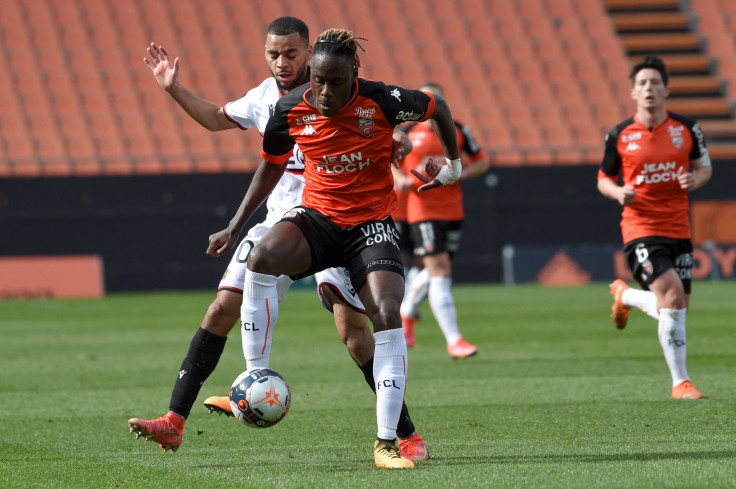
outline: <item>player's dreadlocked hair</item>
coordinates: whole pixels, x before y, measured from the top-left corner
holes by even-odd
[[[632,68],[629,77],[633,82],[638,72],[644,69],[655,69],[660,73],[664,86],[667,88],[669,76],[665,63],[660,57],[651,55],[646,57]]]
[[[357,52],[358,48],[365,50],[358,40],[368,40],[364,38],[357,37],[350,31],[342,29],[328,29],[319,35],[314,44],[313,55],[320,54],[332,54],[342,56],[350,59],[354,59],[355,67],[360,67],[360,60]]]

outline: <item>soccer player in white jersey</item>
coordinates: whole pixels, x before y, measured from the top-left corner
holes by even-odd
[[[252,227],[236,249],[219,285],[218,292],[193,338],[176,377],[167,414],[154,420],[131,418],[129,422],[130,431],[149,440],[158,442],[162,449],[176,451],[181,444],[184,425],[203,383],[215,368],[223,351],[227,336],[240,316],[247,256],[268,228],[280,220],[285,212],[300,204],[304,182],[302,174],[305,165],[296,146],[285,173],[267,200],[268,212],[265,221]],[[186,89],[178,80],[179,58],[172,61],[165,48],[154,43],[147,49],[150,59],[144,59],[159,84],[193,119],[211,131],[239,128],[245,130],[256,127],[262,135],[277,100],[285,93],[309,80],[309,61],[312,49],[306,24],[294,17],[280,17],[270,24],[266,31],[265,57],[272,75],[241,98],[222,107],[201,98]],[[363,373],[367,383],[374,389],[373,370],[374,341],[364,309],[344,270],[330,269],[315,275],[321,300],[324,306],[333,313],[340,338],[346,345],[351,356]],[[243,349],[248,369],[268,367],[273,330],[266,332],[242,328]],[[397,432],[401,455],[412,460],[423,460],[429,457],[423,438],[416,432],[404,403]],[[226,396],[214,396],[205,400],[205,406],[212,411],[232,415]],[[283,298],[292,280],[283,275],[279,280],[279,301]],[[407,148],[395,144],[395,157]]]

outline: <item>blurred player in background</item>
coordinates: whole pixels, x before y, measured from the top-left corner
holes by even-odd
[[[422,271],[421,259],[414,256],[414,244],[411,235],[409,224],[407,221],[407,207],[408,195],[412,190],[416,179],[404,171],[401,166],[392,168],[394,180],[394,188],[397,198],[397,209],[391,214],[395,224],[400,234],[400,239],[399,241],[403,264],[405,269],[405,297],[408,292],[406,289],[412,281],[417,284],[419,281],[412,280]],[[426,295],[428,284],[428,275],[427,279],[423,281],[424,289],[419,295],[424,298]],[[409,344],[407,339],[407,344],[410,348],[415,345]],[[405,157],[402,153],[401,158]],[[402,130],[402,134],[406,135]]]
[[[448,353],[453,359],[469,357],[477,353],[477,347],[466,341],[459,330],[455,305],[451,290],[452,259],[459,247],[464,214],[461,185],[459,181],[429,193],[418,193],[415,178],[411,189],[408,193],[406,213],[414,254],[421,262],[421,271],[407,277],[406,293],[401,308],[403,327],[407,344],[411,349],[415,344],[414,328],[419,304],[428,294],[431,310],[445,337]],[[400,164],[405,170],[423,168],[429,158],[436,159],[442,155],[442,147],[438,138],[427,122],[416,122],[403,128],[412,143],[412,151]],[[489,166],[489,161],[485,153],[477,144],[469,129],[455,120],[458,145],[465,157],[463,161],[461,179],[471,178],[483,174]],[[442,88],[437,83],[426,83],[419,90],[442,96]]]
[[[241,316],[243,323],[267,327],[276,323],[278,318],[277,277],[285,274],[297,279],[330,267],[345,266],[374,327],[375,348],[373,367],[376,389],[377,440],[374,445],[375,466],[396,469],[415,467],[411,461],[401,457],[396,442],[396,430],[406,386],[407,358],[399,310],[404,290],[403,270],[397,232],[390,216],[396,206],[391,167],[393,128],[404,120],[432,120],[442,142],[447,165],[441,166],[430,160],[426,167],[427,175],[412,172],[425,183],[420,189],[426,190],[450,183],[459,177],[461,166],[454,127],[449,108],[441,97],[358,78],[360,44],[350,31],[331,29],[322,33],[315,42],[311,64],[310,84],[294,90],[279,100],[264,134],[262,162],[236,214],[227,228],[211,236],[208,253],[216,256],[234,247],[243,226],[281,178],[295,143],[304,154],[306,183],[301,206],[296,207],[266,232],[248,259]]]
[[[215,368],[223,351],[227,336],[240,316],[246,263],[250,252],[268,228],[277,222],[288,210],[301,203],[304,164],[295,148],[289,160],[285,171],[267,201],[268,213],[265,221],[254,226],[240,243],[219,285],[218,292],[193,338],[188,352],[180,368],[172,393],[168,414],[153,420],[134,418],[128,421],[132,432],[159,443],[162,448],[176,451],[181,444],[184,424],[204,382]],[[154,43],[148,48],[149,59],[144,59],[162,89],[169,93],[192,118],[211,131],[239,128],[244,130],[256,127],[262,134],[280,96],[309,81],[308,64],[312,49],[307,25],[294,17],[280,17],[270,24],[266,32],[265,58],[272,75],[241,98],[222,107],[196,96],[178,82],[179,59],[172,61],[164,48]],[[374,389],[373,370],[374,343],[363,307],[343,270],[330,269],[316,276],[323,305],[333,313],[337,329],[350,354],[363,373],[367,383]],[[272,328],[243,334],[243,349],[248,369],[269,367]],[[402,456],[415,460],[429,458],[424,441],[416,431],[404,403],[397,431]],[[231,415],[231,410],[227,396],[214,396],[205,400],[205,406],[214,411]],[[285,276],[279,278],[278,300],[282,299],[292,280]],[[407,147],[395,145],[396,152],[406,151]]]
[[[637,307],[658,321],[658,336],[672,379],[672,398],[697,399],[706,397],[694,387],[686,370],[686,316],[691,291],[692,251],[688,193],[704,185],[711,177],[712,167],[699,124],[694,119],[667,111],[668,73],[664,62],[658,57],[648,56],[633,67],[630,76],[633,82],[632,95],[637,107],[634,116],[616,125],[607,135],[604,155],[598,175],[598,189],[605,197],[615,200],[623,207],[621,225],[625,253],[634,278],[645,290],[631,289],[623,280],[616,280],[610,286],[614,301],[612,319],[620,330],[626,326],[630,307]],[[623,185],[617,183],[621,174]]]

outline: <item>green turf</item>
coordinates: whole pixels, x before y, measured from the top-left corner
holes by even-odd
[[[153,418],[166,412],[173,381],[192,335],[213,296],[213,292],[116,294],[101,300],[0,301],[0,488],[198,487],[308,487],[415,488],[454,487],[665,488],[736,487],[736,334],[736,281],[696,282],[688,322],[688,368],[696,384],[710,399],[699,401],[670,400],[669,376],[656,335],[656,322],[635,310],[625,331],[616,331],[609,319],[610,297],[605,283],[576,288],[458,286],[453,289],[464,335],[481,348],[478,356],[462,361],[449,360],[442,337],[426,304],[417,327],[417,348],[410,351],[407,402],[416,425],[429,444],[433,458],[411,471],[379,470],[372,465],[372,445],[376,430],[373,396],[336,335],[331,316],[320,307],[313,290],[294,289],[283,303],[275,338],[271,366],[284,375],[293,390],[291,413],[278,425],[265,431],[242,426],[232,419],[208,414],[200,402],[209,395],[221,395],[244,367],[238,330],[233,331],[219,366],[203,388],[185,429],[184,443],[177,454],[164,453],[153,443],[137,440],[126,429],[129,416]]]

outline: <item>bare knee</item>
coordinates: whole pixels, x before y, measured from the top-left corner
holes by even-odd
[[[392,297],[387,297],[377,303],[378,308],[371,318],[375,331],[382,331],[390,329],[401,328],[400,303]]]
[[[211,303],[203,320],[201,327],[210,333],[226,337],[240,317],[240,305],[242,302],[242,296],[236,292],[224,291],[220,291],[213,302]]]

